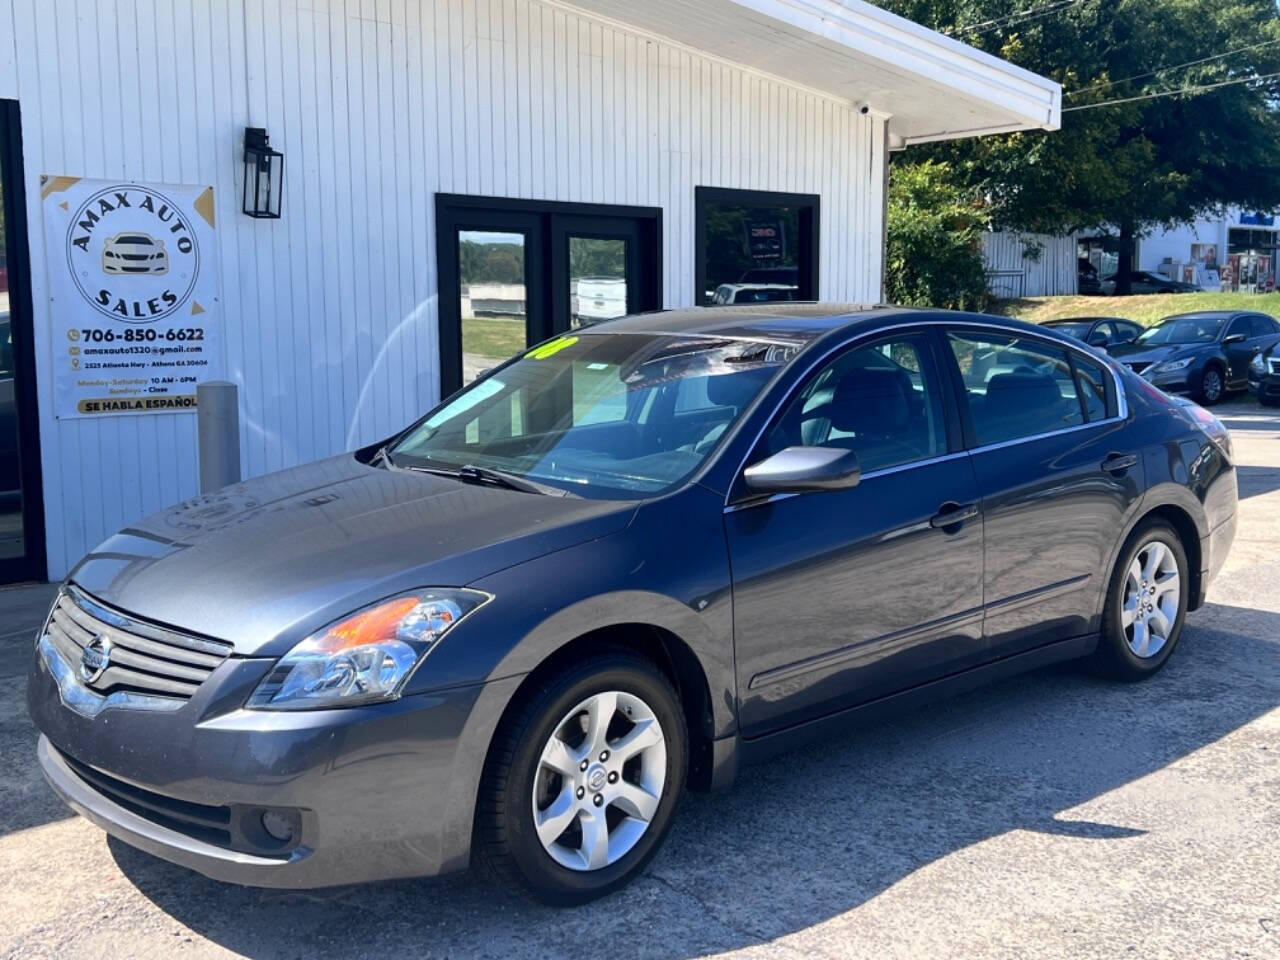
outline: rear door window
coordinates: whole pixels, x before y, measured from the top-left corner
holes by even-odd
[[[1085,407],[1065,349],[1042,341],[1011,335],[953,330],[948,332],[947,340],[959,367],[977,444],[983,446],[1042,435],[1085,423]]]

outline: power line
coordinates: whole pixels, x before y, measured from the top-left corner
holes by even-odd
[[[1126,83],[1174,71],[1241,53],[1273,45],[1280,44],[1280,39],[1273,39],[1216,54],[1184,63],[1158,69],[1117,80],[1106,81],[1065,93],[1064,96],[1071,97],[1095,90]]]
[[[1021,22],[1040,18],[1081,3],[1084,0],[1055,0],[1042,7],[1032,7],[1004,16],[966,26],[954,28],[953,35],[958,35],[970,33],[982,33]]]
[[[1194,94],[1237,84],[1262,81],[1280,77],[1280,71],[1258,76],[1238,78],[1190,87],[1164,91],[1124,98],[1115,99],[1063,108],[1062,113],[1086,110],[1154,99],[1169,96]]]

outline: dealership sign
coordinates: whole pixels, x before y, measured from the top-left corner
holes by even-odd
[[[41,179],[49,270],[56,415],[61,418],[195,410],[197,383],[220,376],[218,280],[212,187],[159,185],[46,176]]]

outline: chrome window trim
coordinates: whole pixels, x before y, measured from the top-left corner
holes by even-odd
[[[103,696],[91,690],[81,683],[73,666],[68,664],[46,636],[41,636],[38,645],[38,650],[58,689],[60,699],[64,706],[76,713],[91,719],[107,709],[120,708],[157,712],[172,712],[180,709],[189,701],[120,691]]]
[[[984,329],[1037,340],[1075,353],[1096,364],[1101,359],[1101,364],[1110,375],[1116,391],[1117,415],[1036,435],[968,448],[939,457],[910,462],[862,475],[865,479],[953,458],[1035,441],[1092,427],[1123,422],[1128,419],[1129,412],[1124,384],[1112,360],[1093,351],[1079,349],[1076,345],[1015,327],[988,321],[966,319],[946,319],[934,317],[915,319],[880,327],[859,334],[830,348],[812,361],[796,378],[792,387],[770,413],[752,441],[737,469],[725,495],[725,512],[756,506],[799,495],[795,493],[776,494],[764,499],[730,501],[732,491],[766,430],[808,376],[830,357],[841,351],[854,348],[862,341],[872,340],[892,331],[928,327],[951,327],[963,329]]]

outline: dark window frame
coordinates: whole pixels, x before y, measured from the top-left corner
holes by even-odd
[[[0,583],[28,580],[45,581],[48,571],[41,469],[37,381],[28,225],[20,107],[18,101],[0,99],[0,176],[5,184],[3,226],[6,232],[6,268],[8,273],[11,335],[13,343],[20,481],[22,486],[23,533],[24,554],[18,558],[0,559]]]
[[[964,448],[967,452],[1028,442],[1115,421],[1120,415],[1120,403],[1115,376],[1106,369],[1106,364],[1065,343],[1004,328],[975,326],[959,323],[939,324],[937,330],[941,350],[951,381],[952,393],[959,412],[964,439]],[[1103,367],[1105,373],[1106,413],[1101,420],[1090,420],[1082,396],[1077,398],[1081,407],[1082,422],[1043,433],[987,443],[979,443],[966,386],[959,362],[949,342],[952,332],[964,336],[995,336],[1034,343],[1044,349],[1058,349],[1065,353],[1069,364],[1072,384],[1079,391],[1076,381],[1076,356]]]
[[[635,285],[636,308],[635,312],[660,309],[664,298],[662,244],[663,240],[663,208],[442,193],[435,194],[435,233],[437,276],[437,316],[440,401],[445,400],[463,386],[462,333],[459,299],[457,229],[525,232],[526,334],[533,344],[552,335],[557,306],[567,300],[567,290],[556,290],[555,272],[568,261],[567,238],[563,252],[557,245],[557,237],[565,235],[558,225],[567,220],[627,220],[638,224],[642,249],[637,250],[638,268],[652,281]],[[520,228],[501,226],[503,215],[526,221]],[[573,235],[585,235],[584,231],[574,228]]]
[[[799,233],[797,254],[799,286],[797,301],[816,301],[820,298],[819,271],[820,241],[820,195],[702,186],[695,186],[695,270],[693,298],[692,304],[703,306],[703,293],[707,286],[706,239],[706,225],[708,208],[714,205],[765,207],[775,206],[796,208],[798,212]]]

